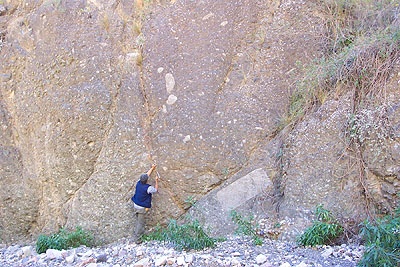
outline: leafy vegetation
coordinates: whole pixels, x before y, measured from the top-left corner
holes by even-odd
[[[399,15],[398,1],[390,0],[367,1],[361,0],[321,0],[321,5],[325,20],[324,55],[321,59],[316,60],[309,66],[303,67],[304,77],[297,82],[291,96],[287,113],[281,122],[282,126],[298,122],[309,110],[324,103],[328,96],[337,96],[352,91],[355,105],[363,102],[368,98],[381,95],[382,85],[388,80],[394,65],[400,54],[400,25],[396,19]]]
[[[325,209],[322,205],[318,205],[315,212],[317,219],[314,221],[312,226],[306,229],[306,230],[302,235],[298,237],[297,241],[300,245],[305,246],[311,246],[322,245],[332,243],[333,240],[338,237],[343,233],[343,227],[337,223],[336,219],[332,216],[331,212]]]
[[[213,248],[216,246],[216,242],[220,241],[223,239],[214,238],[210,237],[196,219],[190,222],[185,224],[179,225],[176,220],[171,220],[167,227],[163,228],[159,226],[152,232],[143,236],[142,237],[142,241],[150,241],[154,240],[169,243],[173,245],[177,250],[201,250],[205,248]]]
[[[237,227],[235,233],[238,234],[246,235],[251,237],[254,245],[262,245],[263,241],[262,237],[258,234],[258,225],[253,222],[254,221],[254,217],[253,216],[247,217],[245,217],[234,210],[232,210],[230,214],[231,217],[233,222],[236,223]]]
[[[55,249],[59,250],[73,248],[78,247],[84,245],[89,247],[93,245],[93,236],[89,232],[85,231],[80,227],[77,227],[75,231],[71,232],[67,231],[63,228],[57,233],[49,236],[45,235],[40,235],[36,243],[36,249],[37,253],[44,253],[48,249]]]
[[[400,208],[398,207],[393,215],[388,215],[381,219],[379,219],[375,222],[365,221],[362,226],[361,234],[365,242],[366,249],[361,260],[358,265],[362,267],[371,267],[375,266],[390,267],[394,267],[399,266],[400,262]]]

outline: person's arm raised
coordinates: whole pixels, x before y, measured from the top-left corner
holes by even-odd
[[[150,178],[150,176],[151,174],[156,167],[157,166],[154,162],[152,165],[152,166],[147,173]]]

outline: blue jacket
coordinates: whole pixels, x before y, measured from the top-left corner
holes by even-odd
[[[144,184],[139,181],[138,181],[136,185],[136,190],[134,196],[132,197],[132,201],[137,205],[147,208],[151,208],[152,194],[147,193],[147,191],[150,186],[149,184]]]

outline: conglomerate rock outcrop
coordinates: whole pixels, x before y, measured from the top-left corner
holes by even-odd
[[[78,225],[95,233],[98,241],[108,242],[131,235],[133,227],[131,198],[135,181],[155,160],[161,179],[159,195],[155,196],[150,225],[167,222],[169,218],[177,218],[191,209],[190,214],[219,234],[230,230],[229,211],[234,209],[263,218],[286,221],[284,238],[292,238],[308,225],[316,205],[323,204],[340,217],[353,222],[359,221],[377,206],[386,211],[393,208],[399,187],[399,76],[396,71],[387,86],[388,96],[383,102],[388,108],[383,111],[370,108],[371,117],[364,117],[373,123],[374,115],[384,114],[393,131],[389,137],[377,129],[369,135],[363,154],[367,176],[360,180],[359,166],[345,141],[344,130],[350,113],[349,96],[345,94],[328,100],[315,112],[306,116],[296,127],[277,133],[278,126],[287,109],[291,90],[302,69],[298,66],[307,64],[321,55],[322,20],[315,2],[298,0],[264,1],[160,1],[152,3],[140,1],[8,1],[0,1],[0,208],[0,237],[3,242],[15,242],[57,231],[60,227],[73,228]]]

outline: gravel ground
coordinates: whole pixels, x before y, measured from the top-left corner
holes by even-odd
[[[136,267],[155,266],[233,266],[270,267],[274,266],[283,267],[307,267],[316,266],[320,267],[331,266],[354,267],[360,259],[364,250],[363,246],[347,244],[339,246],[323,246],[316,248],[306,248],[300,247],[293,243],[276,241],[265,239],[263,245],[259,246],[253,245],[251,240],[241,236],[229,236],[226,241],[218,243],[215,248],[198,251],[177,251],[168,244],[153,242],[138,244],[129,239],[122,239],[117,242],[105,246],[93,248],[81,247],[74,249],[60,251],[56,250],[50,250],[42,254],[37,254],[33,245],[16,245],[10,246],[0,245],[0,266],[77,266],[102,267],[111,267],[132,266]]]

